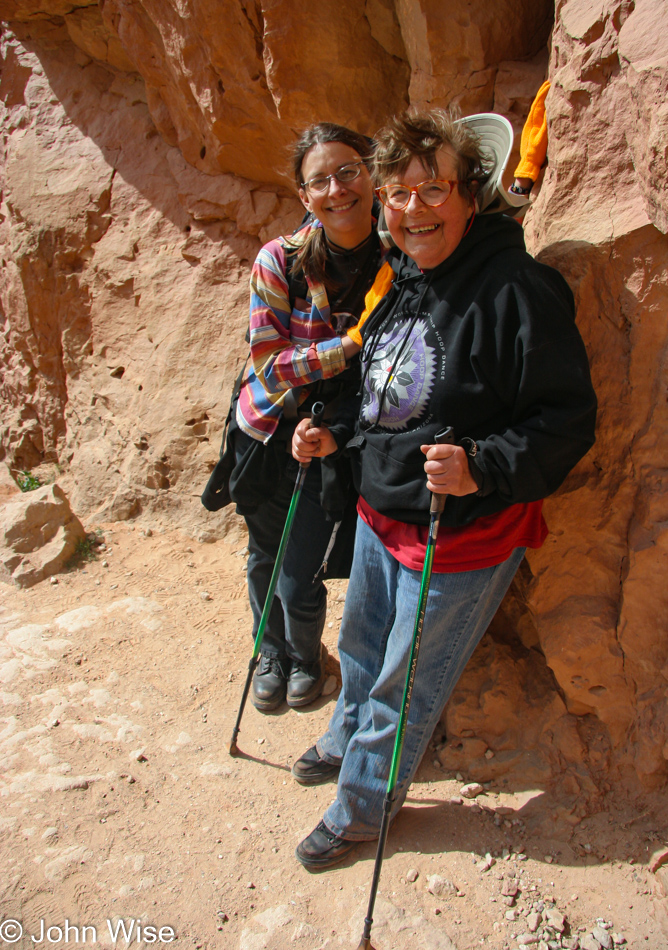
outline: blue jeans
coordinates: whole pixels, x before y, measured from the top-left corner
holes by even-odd
[[[324,760],[341,765],[336,799],[323,816],[329,831],[349,840],[377,839],[403,694],[422,573],[405,568],[383,546],[373,531],[359,518],[354,559],[338,644],[343,686],[328,729],[316,745]],[[465,666],[492,619],[524,555],[525,548],[517,548],[506,562],[487,569],[432,575],[392,815],[399,810],[444,707]]]
[[[261,646],[261,654],[308,664],[320,659],[320,644],[326,616],[326,589],[322,580],[313,580],[321,565],[334,525],[326,516],[320,504],[320,463],[317,458],[311,463],[294,517],[291,534]],[[253,617],[253,639],[256,636],[298,472],[298,463],[286,452],[284,470],[277,474],[278,484],[274,495],[252,513],[244,515],[249,533],[247,572],[249,599]],[[242,449],[248,437],[237,432],[237,439]]]

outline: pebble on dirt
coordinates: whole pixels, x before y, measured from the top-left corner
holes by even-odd
[[[449,893],[456,894],[457,892],[457,887],[450,881],[436,874],[428,876],[427,881],[427,891],[435,896],[443,896]]]
[[[406,874],[406,880],[411,883],[415,882],[419,875],[418,869],[410,868]]]
[[[535,933],[542,922],[543,919],[541,914],[538,912],[531,912],[527,917],[527,927],[531,933]]]
[[[475,782],[464,785],[460,790],[460,795],[468,799],[474,799],[484,791],[483,785]]]
[[[487,852],[483,860],[482,860],[476,865],[479,870],[483,873],[489,871],[496,863],[496,859],[490,854],[492,853]]]
[[[565,919],[563,914],[553,910],[548,910],[546,914],[546,922],[548,926],[562,934],[565,929]]]
[[[592,935],[598,942],[604,950],[610,950],[613,946],[613,941],[611,936],[608,931],[600,926],[598,925],[593,928]]]
[[[331,675],[326,679],[323,687],[322,694],[323,696],[327,696],[332,694],[336,690],[337,686],[337,681],[335,676]]]
[[[581,940],[580,944],[581,950],[601,950],[601,946],[597,940],[591,934],[586,936]]]

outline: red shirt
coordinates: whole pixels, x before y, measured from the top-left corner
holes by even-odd
[[[542,514],[542,499],[531,503],[514,505],[494,514],[478,518],[464,527],[440,526],[434,553],[433,568],[434,573],[451,573],[485,568],[499,564],[506,560],[517,547],[539,548],[547,537],[548,529]],[[357,508],[360,517],[371,528],[388,551],[403,565],[414,570],[421,571],[424,564],[428,527],[396,521],[377,512],[360,496]]]

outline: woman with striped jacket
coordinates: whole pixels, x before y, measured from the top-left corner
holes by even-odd
[[[358,344],[346,332],[356,325],[364,307],[364,299],[381,264],[381,251],[372,216],[373,186],[367,166],[374,146],[366,137],[338,125],[323,122],[304,131],[294,149],[294,173],[299,195],[311,218],[295,234],[269,242],[261,250],[252,270],[250,312],[250,362],[239,393],[234,438],[236,467],[230,482],[230,493],[249,529],[248,588],[256,636],[296,477],[297,465],[288,450],[296,422],[309,415],[313,401],[324,401],[329,426],[340,450],[351,435],[356,413],[359,381]],[[251,701],[261,712],[275,709],[285,701],[292,707],[306,706],[320,696],[324,679],[321,642],[326,612],[326,591],[320,571],[332,535],[333,521],[324,508],[323,488],[329,480],[335,490],[341,487],[316,457],[308,471],[262,643],[260,662],[253,679]]]

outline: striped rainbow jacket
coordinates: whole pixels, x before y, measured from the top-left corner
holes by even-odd
[[[240,391],[236,415],[237,425],[251,438],[267,443],[275,431],[282,416],[285,397],[291,389],[335,376],[347,367],[340,339],[330,323],[330,308],[325,287],[320,283],[307,280],[307,300],[296,299],[293,309],[290,305],[286,273],[289,249],[291,253],[303,243],[313,227],[321,227],[317,219],[289,238],[280,237],[263,246],[253,266],[250,281],[250,360]]]

